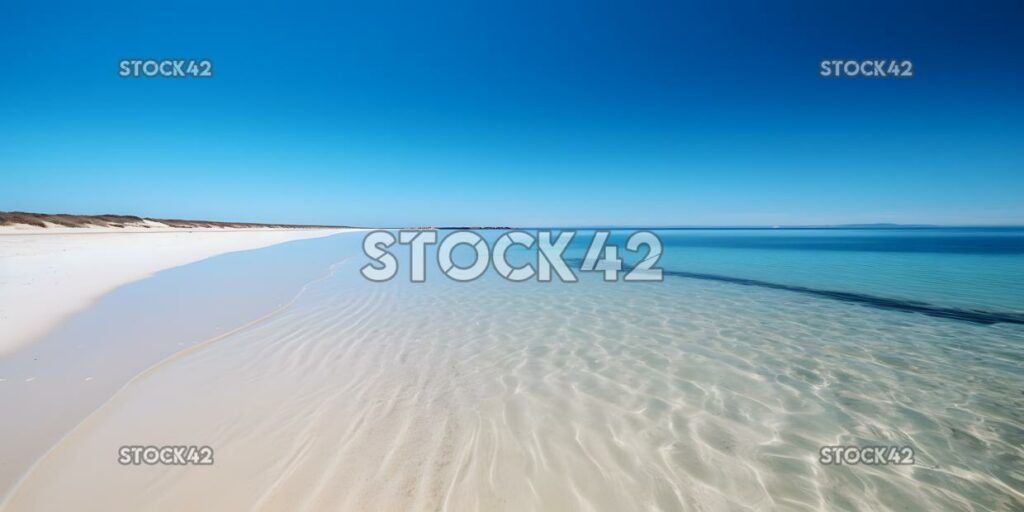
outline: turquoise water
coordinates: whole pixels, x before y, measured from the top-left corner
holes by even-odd
[[[753,279],[819,289],[854,292],[889,298],[922,301],[935,305],[1021,313],[1024,309],[1024,228],[933,228],[928,229],[742,230],[656,230],[666,247],[660,267],[667,269]],[[620,243],[626,232],[617,231],[614,240]]]
[[[324,509],[487,510],[1022,510],[1024,504],[1024,325],[1015,322],[1023,307],[1024,245],[1021,230],[664,230],[663,283],[608,283],[589,271],[576,283],[507,282],[492,273],[468,283],[450,281],[431,262],[426,283],[410,283],[404,273],[385,283],[366,282],[358,271],[368,260],[359,249],[360,234],[297,242],[258,269],[317,267],[329,274],[305,285],[294,301],[267,319],[165,362],[128,386],[41,464],[14,497],[12,510],[71,503],[95,510],[118,504],[143,509],[154,502],[178,509],[205,503],[214,487],[221,509],[286,509],[296,501]],[[125,472],[106,459],[126,438],[141,444],[199,443],[214,446],[219,462],[204,472]],[[916,463],[907,466],[823,465],[818,459],[822,445],[912,446]],[[216,283],[215,267],[207,262],[192,270]],[[588,241],[582,238],[567,256],[579,259]],[[142,282],[133,299],[145,303]]]

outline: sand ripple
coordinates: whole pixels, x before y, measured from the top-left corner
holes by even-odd
[[[166,363],[136,380],[87,420],[39,464],[12,496],[9,510],[310,510],[1020,510],[1024,505],[1024,328],[1012,325],[975,325],[724,283],[671,279],[661,284],[513,284],[495,281],[368,284],[357,279],[355,264],[347,264],[331,278],[311,286],[293,306],[267,321]],[[115,462],[117,447],[129,444],[206,444],[216,449],[213,467],[121,467]],[[824,466],[816,462],[820,445],[911,445],[917,450],[917,465],[910,467]]]

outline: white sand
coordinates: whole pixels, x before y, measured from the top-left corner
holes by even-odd
[[[1006,358],[1024,337],[1017,327],[995,328],[872,309],[780,291],[680,279],[649,286],[614,286],[589,273],[575,284],[506,282],[492,274],[468,284],[439,279],[415,284],[403,279],[371,284],[359,274],[362,257],[340,259],[326,276],[306,284],[288,304],[238,330],[180,351],[136,376],[40,457],[0,503],[4,512],[51,510],[261,510],[515,510],[810,510],[1020,510],[1018,418],[991,405],[1018,401],[1021,378]],[[817,460],[820,445],[913,445],[920,458],[916,466],[825,466]],[[117,455],[124,445],[206,445],[215,449],[214,465],[119,465]],[[48,384],[44,378],[16,387],[0,384],[0,411],[23,411],[24,389]],[[308,252],[298,258],[277,260],[280,267],[308,264]],[[974,347],[999,347],[992,356],[980,350],[958,356]],[[959,371],[978,378],[949,379]],[[966,348],[949,340],[971,340]],[[111,331],[127,326],[110,321]]]
[[[151,228],[137,227],[127,228],[93,227],[85,228],[37,227],[21,225],[0,227],[0,355],[12,352],[50,331],[70,315],[86,308],[98,298],[119,286],[144,278],[160,271],[226,253],[254,249],[289,241],[326,236],[347,231],[343,229],[211,228],[185,229],[153,224]]]

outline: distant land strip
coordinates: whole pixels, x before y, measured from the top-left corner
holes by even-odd
[[[237,222],[230,222],[199,220],[145,218],[137,216],[104,214],[105,215],[84,215],[54,214],[19,212],[0,212],[0,226],[20,224],[46,228],[49,224],[66,227],[77,228],[86,228],[91,226],[120,228],[131,227],[151,228],[160,226],[153,223],[175,228],[319,228],[344,228],[349,226],[281,224]]]

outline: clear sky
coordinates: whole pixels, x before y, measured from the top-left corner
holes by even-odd
[[[744,1],[475,1],[244,2],[49,2],[6,0],[0,10],[0,210],[134,214],[158,217],[367,225],[738,225],[863,223],[1024,224],[1024,5],[1019,1],[906,2]],[[822,58],[910,58],[916,75],[911,79],[822,79],[818,73]],[[120,78],[120,58],[211,58],[215,77],[207,79]]]

